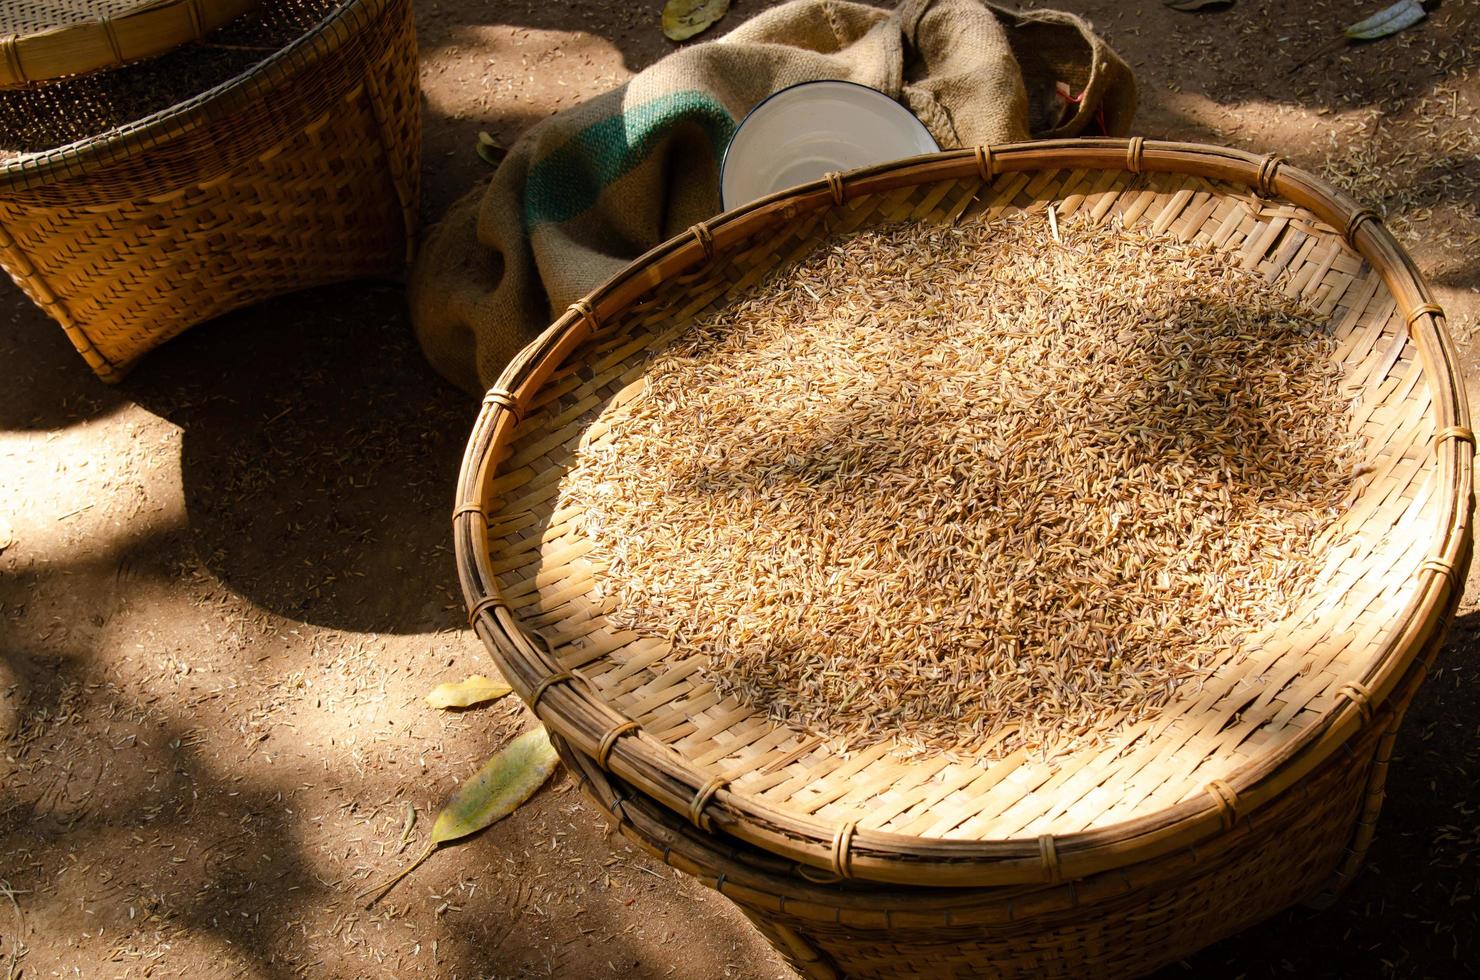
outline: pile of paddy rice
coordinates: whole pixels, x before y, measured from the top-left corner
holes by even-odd
[[[891,738],[908,745],[997,753],[1091,737],[1143,716],[1287,612],[1309,589],[1321,563],[1320,537],[1337,515],[1357,458],[1332,340],[1308,310],[1212,247],[1115,228],[1025,215],[949,228],[916,223],[860,233],[825,246],[689,328],[647,366],[645,393],[603,415],[609,429],[580,449],[562,486],[562,506],[579,502],[615,627],[671,639],[678,654],[703,653],[719,688],[766,709],[772,717],[856,747]]]

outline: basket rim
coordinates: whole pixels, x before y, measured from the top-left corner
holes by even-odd
[[[163,54],[204,35],[259,4],[259,0],[133,0],[130,7],[108,14],[93,10],[84,18],[41,26],[0,38],[5,57],[0,62],[0,89],[20,87],[103,70]],[[51,66],[38,74],[26,69],[25,61],[47,60]]]
[[[1399,682],[1459,599],[1471,532],[1474,438],[1456,352],[1440,310],[1413,262],[1373,212],[1306,171],[1284,164],[1280,157],[1202,144],[1132,138],[1034,141],[947,151],[838,174],[771,195],[710,219],[650,250],[571,307],[513,359],[484,400],[462,463],[453,518],[456,560],[471,624],[508,680],[551,731],[657,802],[779,856],[839,875],[883,882],[964,886],[1050,883],[1128,866],[1227,832],[1230,814],[1242,819],[1280,795],[1340,748],[1392,697]],[[562,670],[542,644],[523,630],[502,597],[490,563],[487,504],[497,468],[492,458],[550,374],[600,323],[622,313],[650,289],[673,275],[699,270],[714,253],[802,213],[840,205],[849,198],[933,181],[1068,168],[1188,174],[1244,185],[1304,208],[1341,233],[1349,246],[1379,273],[1407,323],[1431,394],[1440,510],[1434,547],[1419,571],[1414,594],[1393,622],[1354,697],[1342,698],[1290,740],[1243,763],[1208,793],[1142,816],[1074,833],[988,840],[925,838],[805,817],[721,787],[672,748],[631,727],[633,723]]]
[[[250,106],[259,92],[275,88],[303,69],[333,52],[356,36],[388,7],[393,0],[340,0],[340,4],[309,30],[262,61],[188,99],[116,127],[53,148],[22,155],[0,165],[0,191],[21,191],[67,177],[77,177],[138,155],[189,132],[201,130]],[[206,181],[217,175],[202,173],[198,180]],[[257,150],[261,152],[276,144],[276,140]]]

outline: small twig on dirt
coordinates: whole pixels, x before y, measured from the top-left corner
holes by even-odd
[[[16,897],[18,895],[30,894],[28,890],[17,890],[9,886],[8,881],[0,878],[0,895],[9,899],[15,910],[18,917],[24,916]]]
[[[68,519],[92,508],[94,506],[93,502],[85,505],[58,517],[56,520],[60,521]]]
[[[383,882],[363,890],[356,895],[356,899],[361,900],[373,895],[364,907],[369,910],[377,903],[398,883],[421,865],[437,850],[438,842],[432,841],[408,866],[390,878]]]
[[[413,805],[409,801],[406,805],[406,811],[400,843],[403,848],[411,839],[416,822],[416,811]]]
[[[1291,75],[1322,57],[1330,54],[1347,46],[1349,42],[1344,36],[1318,49],[1299,61],[1286,71],[1286,75]]]
[[[19,975],[18,964],[20,957],[27,951],[20,938],[24,930],[24,914],[17,900],[16,895],[30,894],[28,890],[20,890],[12,888],[6,880],[0,878],[0,896],[8,898],[16,913],[17,925],[14,940],[15,944],[10,954],[10,959],[4,980],[18,980]]]

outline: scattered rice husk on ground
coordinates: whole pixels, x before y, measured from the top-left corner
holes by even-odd
[[[1415,101],[1400,117],[1382,107],[1354,115],[1343,128],[1328,133],[1328,145],[1320,175],[1379,213],[1387,227],[1404,243],[1460,252],[1480,245],[1480,201],[1475,192],[1480,172],[1480,107],[1475,100],[1477,69],[1473,64],[1462,67]],[[1436,212],[1449,212],[1449,220],[1435,221]]]
[[[917,224],[867,231],[827,245],[718,313],[699,319],[649,365],[644,393],[605,413],[598,437],[584,441],[562,485],[562,505],[578,503],[614,608],[609,624],[671,639],[678,657],[703,653],[720,688],[849,749],[891,739],[906,747],[1000,753],[1083,743],[1142,717],[1237,651],[1250,633],[1285,616],[1311,587],[1321,560],[1314,542],[1336,517],[1357,457],[1331,340],[1312,313],[1212,248],[1124,229],[1060,220],[1055,241],[1042,214],[947,228]]]

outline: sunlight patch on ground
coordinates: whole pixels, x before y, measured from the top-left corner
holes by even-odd
[[[457,119],[478,117],[480,109],[503,116],[526,115],[533,121],[608,90],[626,80],[628,76],[620,50],[608,39],[587,33],[495,25],[463,25],[454,32],[455,47],[429,53],[423,71],[440,75],[451,73],[455,78],[455,87],[429,86],[424,91],[430,111]],[[478,65],[470,65],[467,58],[458,56],[460,48],[478,50]]]
[[[0,431],[0,515],[8,519],[15,541],[12,547],[38,565],[66,562],[116,548],[115,542],[182,525],[186,516],[180,476],[181,429],[133,405],[124,405],[77,424],[54,430]]]

